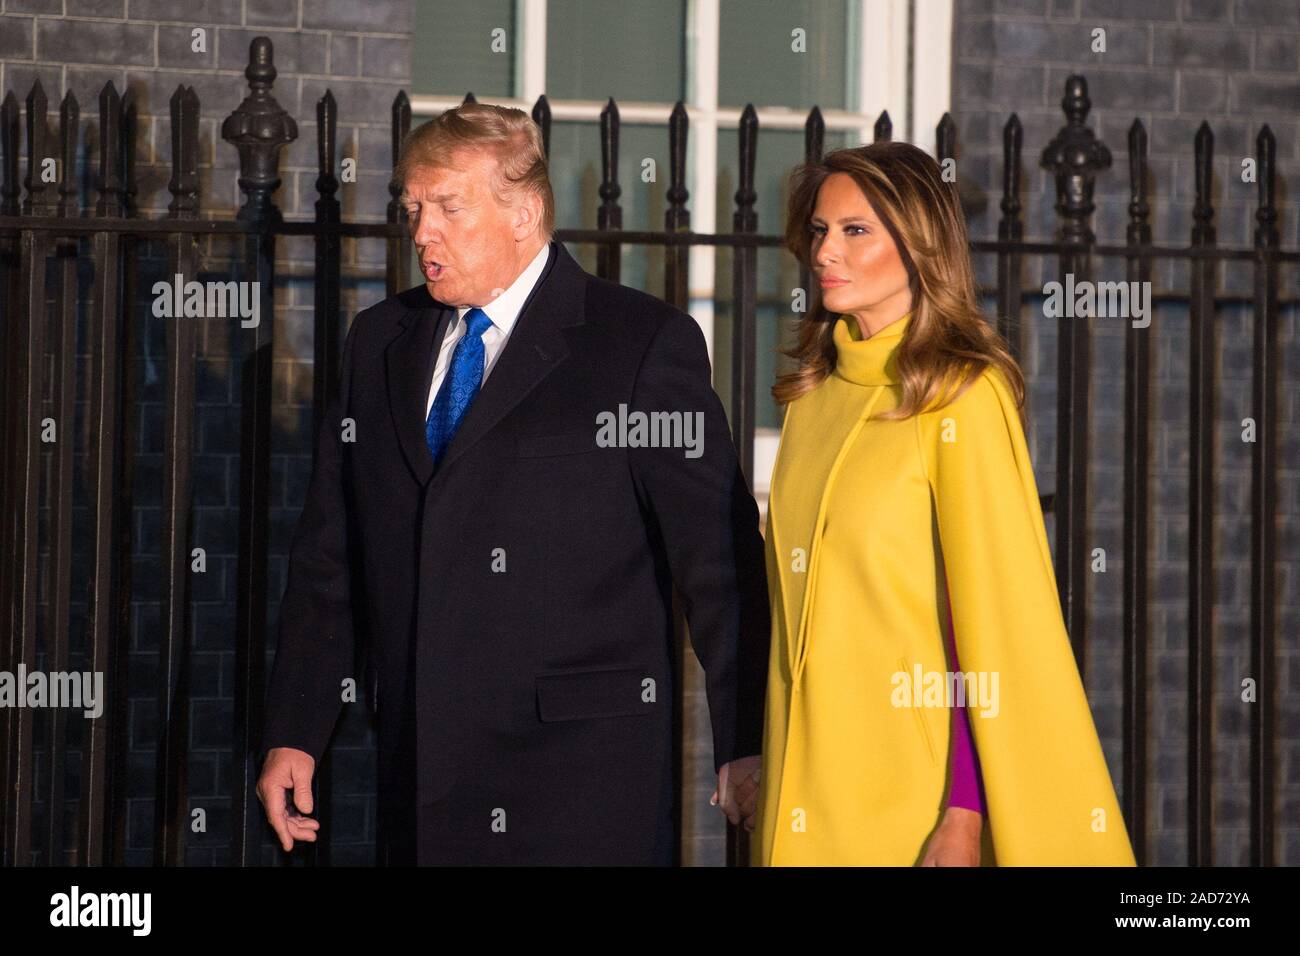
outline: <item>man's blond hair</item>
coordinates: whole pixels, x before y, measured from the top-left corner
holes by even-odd
[[[521,191],[534,192],[542,200],[542,213],[539,233],[544,242],[549,242],[554,231],[554,201],[540,127],[521,109],[471,102],[447,111],[411,131],[406,137],[393,177],[401,185],[416,167],[461,168],[456,158],[462,150],[483,151],[495,157],[497,174],[491,186],[498,202],[508,203]]]

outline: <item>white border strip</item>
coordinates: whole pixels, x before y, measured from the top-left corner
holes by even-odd
[[[546,89],[547,17],[548,0],[515,0],[515,18],[522,32],[522,40],[515,45],[515,89],[519,91],[522,98],[531,104],[524,111],[531,111],[531,106]]]
[[[857,59],[858,108],[865,121],[858,132],[861,143],[870,143],[874,135],[874,124],[881,111],[888,110],[893,128],[892,139],[907,140],[907,34],[908,0],[863,0],[863,12],[857,23],[860,55]]]
[[[716,196],[718,141],[718,91],[720,24],[720,0],[690,0],[687,11],[686,36],[687,77],[685,106],[690,120],[687,141],[687,184],[692,232],[716,233]],[[689,283],[687,312],[695,318],[705,337],[711,368],[714,362],[716,251],[713,247],[692,247],[688,254]]]
[[[951,92],[953,1],[949,0],[916,0],[916,28],[914,32],[913,70],[912,74],[913,110],[916,128],[910,140],[933,156],[936,148],[936,127],[945,112],[951,109]]]
[[[618,101],[620,123],[640,125],[667,125],[674,104]],[[607,101],[573,100],[549,100],[552,116],[554,120],[598,122]],[[738,128],[742,107],[717,107],[711,110],[686,102],[685,107],[691,122],[691,139],[695,139],[695,127],[713,118],[718,128]],[[767,107],[757,110],[760,129],[803,130],[809,112],[780,107]],[[879,112],[868,114],[842,110],[822,110],[827,129],[871,129]],[[432,95],[416,95],[411,98],[412,115],[430,118],[462,104],[463,97]],[[475,95],[479,102],[515,107],[530,113],[537,99],[482,96]],[[894,118],[892,107],[889,114]]]

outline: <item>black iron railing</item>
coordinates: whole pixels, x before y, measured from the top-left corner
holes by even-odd
[[[37,81],[26,99],[26,138],[20,137],[18,102],[10,91],[0,108],[0,262],[3,266],[4,341],[0,545],[0,670],[35,669],[39,645],[51,671],[67,667],[70,634],[73,428],[62,431],[48,480],[51,520],[43,537],[37,522],[43,469],[41,403],[52,394],[55,422],[73,421],[79,251],[87,240],[93,272],[85,320],[91,358],[84,494],[91,517],[84,640],[86,667],[106,674],[110,700],[101,719],[87,722],[80,753],[80,813],[71,838],[55,811],[43,833],[33,833],[33,712],[1,708],[3,859],[8,864],[63,860],[66,840],[73,839],[77,863],[120,863],[125,855],[128,647],[132,609],[132,514],[138,384],[130,369],[143,329],[135,309],[140,241],[165,240],[171,276],[197,276],[199,237],[221,235],[243,240],[241,276],[258,284],[261,316],[243,363],[230,861],[254,863],[266,829],[254,793],[266,650],[270,428],[276,236],[311,236],[315,244],[315,418],[339,387],[341,240],[384,238],[388,293],[409,286],[409,238],[394,183],[385,223],[343,222],[336,193],[336,103],[328,91],[317,105],[318,190],[314,220],[285,221],[274,204],[279,150],[298,136],[295,123],[275,101],[271,42],[262,36],[250,45],[249,95],[222,125],[222,137],[238,149],[244,204],[234,220],[203,217],[198,186],[198,100],[192,88],[179,87],[171,100],[171,201],[166,219],[138,215],[134,165],[137,107],[107,83],[99,97],[97,195],[93,211],[79,209],[76,181],[77,101],[68,93],[60,110],[57,191],[47,183],[46,95]],[[1125,245],[1098,244],[1091,230],[1093,185],[1111,156],[1085,124],[1090,105],[1082,77],[1069,78],[1062,103],[1067,121],[1040,159],[1055,176],[1060,231],[1052,241],[1024,240],[1020,198],[1022,127],[1014,114],[1004,127],[1002,214],[996,240],[972,242],[973,254],[996,257],[997,326],[1017,357],[1023,348],[1022,302],[1040,292],[1022,285],[1022,261],[1029,256],[1055,256],[1061,276],[1084,280],[1099,256],[1124,260],[1130,281],[1146,282],[1157,259],[1189,260],[1191,326],[1188,815],[1189,863],[1212,863],[1213,487],[1215,265],[1221,261],[1249,263],[1255,274],[1253,388],[1259,436],[1252,459],[1250,649],[1260,702],[1251,712],[1251,863],[1274,863],[1276,547],[1279,268],[1300,256],[1278,246],[1273,137],[1266,125],[1257,136],[1259,199],[1254,248],[1225,250],[1216,244],[1210,193],[1212,131],[1204,124],[1195,139],[1196,202],[1190,246],[1154,245],[1147,197],[1146,132],[1136,120],[1129,134],[1130,218]],[[597,230],[558,230],[560,241],[597,244],[599,275],[618,282],[623,245],[664,247],[664,300],[688,309],[688,248],[707,244],[732,248],[732,426],[744,469],[752,474],[756,393],[757,248],[782,246],[780,235],[758,233],[754,177],[759,125],[753,106],[745,107],[739,130],[739,179],[731,234],[692,234],[685,180],[688,113],[679,102],[669,120],[670,179],[663,231],[624,231],[617,178],[618,110],[612,98],[601,114],[602,176]],[[181,864],[185,847],[188,715],[190,508],[193,486],[196,330],[184,320],[167,322],[161,601],[154,859],[158,864]],[[1147,855],[1147,717],[1151,342],[1143,329],[1129,326],[1124,380],[1123,791],[1125,815],[1140,861]],[[1059,320],[1057,488],[1043,502],[1055,514],[1056,566],[1064,615],[1081,669],[1089,642],[1086,604],[1090,322]],[[66,723],[55,709],[42,747],[51,809],[62,805]],[[392,107],[393,163],[412,121],[409,100],[401,93]],[[805,156],[821,157],[826,127],[816,107],[805,124]],[[51,549],[45,621],[37,622],[40,547]],[[946,114],[936,132],[940,160],[955,154],[955,125]],[[549,151],[551,111],[544,95],[531,110]],[[682,699],[678,680],[676,778],[682,780]],[[329,815],[328,773],[317,773],[319,813]],[[328,828],[314,849],[317,864],[329,861]],[[26,174],[19,206],[19,139],[25,142]],[[884,113],[874,127],[877,140],[890,137],[890,118]],[[743,859],[743,843],[730,833],[729,856]]]

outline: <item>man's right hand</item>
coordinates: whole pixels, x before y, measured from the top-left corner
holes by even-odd
[[[295,840],[315,842],[320,822],[303,815],[312,813],[313,803],[311,783],[315,762],[311,754],[287,746],[269,750],[256,790],[265,810],[267,818],[278,836],[285,851],[291,851]],[[287,791],[292,791],[291,802]]]

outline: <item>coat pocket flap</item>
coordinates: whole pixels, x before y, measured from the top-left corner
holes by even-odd
[[[642,679],[647,676],[641,669],[631,667],[571,670],[536,674],[536,690],[539,716],[542,721],[558,721],[588,718],[645,715],[656,705],[642,701]]]
[[[912,711],[932,765],[938,765],[938,761],[935,747],[929,726],[923,710],[924,705],[918,706],[909,701],[908,706]],[[908,659],[900,657],[898,663],[904,674],[911,676],[914,672]]]

